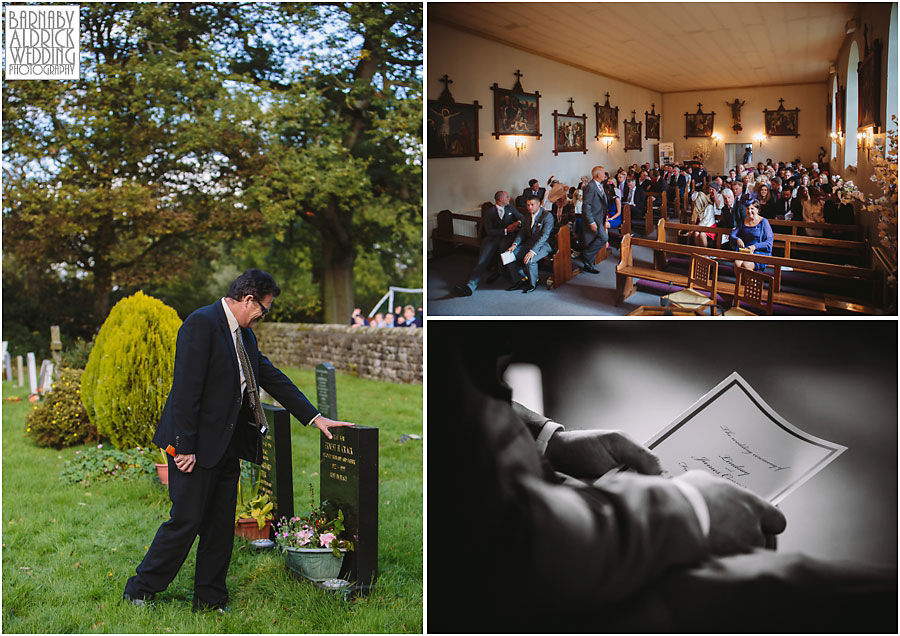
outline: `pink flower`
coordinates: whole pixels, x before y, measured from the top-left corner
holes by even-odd
[[[98,449],[102,449],[103,445],[101,442],[97,447]]]
[[[298,539],[301,546],[304,546],[309,544],[312,538],[313,534],[310,530],[300,530],[295,533],[295,537]]]
[[[336,535],[330,533],[325,533],[320,536],[320,543],[322,547],[328,547],[331,542],[336,539]]]

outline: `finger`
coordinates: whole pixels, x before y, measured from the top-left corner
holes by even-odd
[[[648,449],[635,442],[625,434],[621,434],[614,444],[616,459],[620,462],[630,468],[642,474],[655,475],[660,475],[663,471],[658,457]]]
[[[786,529],[786,516],[776,507],[763,500],[760,500],[760,518],[762,531],[767,534],[780,534]]]
[[[333,437],[329,431],[327,425],[322,425],[324,426],[319,427],[322,432],[329,440],[333,439]]]

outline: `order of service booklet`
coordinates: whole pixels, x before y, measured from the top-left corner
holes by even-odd
[[[657,433],[646,445],[660,458],[665,475],[672,477],[692,469],[704,469],[750,490],[776,504],[838,457],[847,448],[808,434],[789,423],[770,407],[738,373],[734,372],[691,406],[669,425]]]

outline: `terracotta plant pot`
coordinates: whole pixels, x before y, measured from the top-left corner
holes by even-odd
[[[250,519],[239,519],[235,527],[235,536],[245,538],[249,540],[266,539],[270,539],[270,531],[272,520],[267,520],[263,528],[259,529],[257,519]]]
[[[323,548],[284,548],[285,563],[291,571],[311,581],[321,581],[338,578],[346,551],[341,550],[341,557],[335,557],[331,549]]]
[[[168,486],[168,464],[164,464],[156,463],[155,466],[156,466],[159,478],[162,484]]]

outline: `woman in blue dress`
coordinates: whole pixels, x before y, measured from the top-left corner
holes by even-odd
[[[758,201],[754,200],[749,203],[746,209],[746,217],[738,223],[731,233],[731,242],[738,250],[745,249],[752,253],[771,256],[773,244],[773,232],[768,220],[760,215],[760,206]],[[762,271],[766,269],[766,264],[749,261],[737,260],[733,261],[736,268],[742,267]]]

